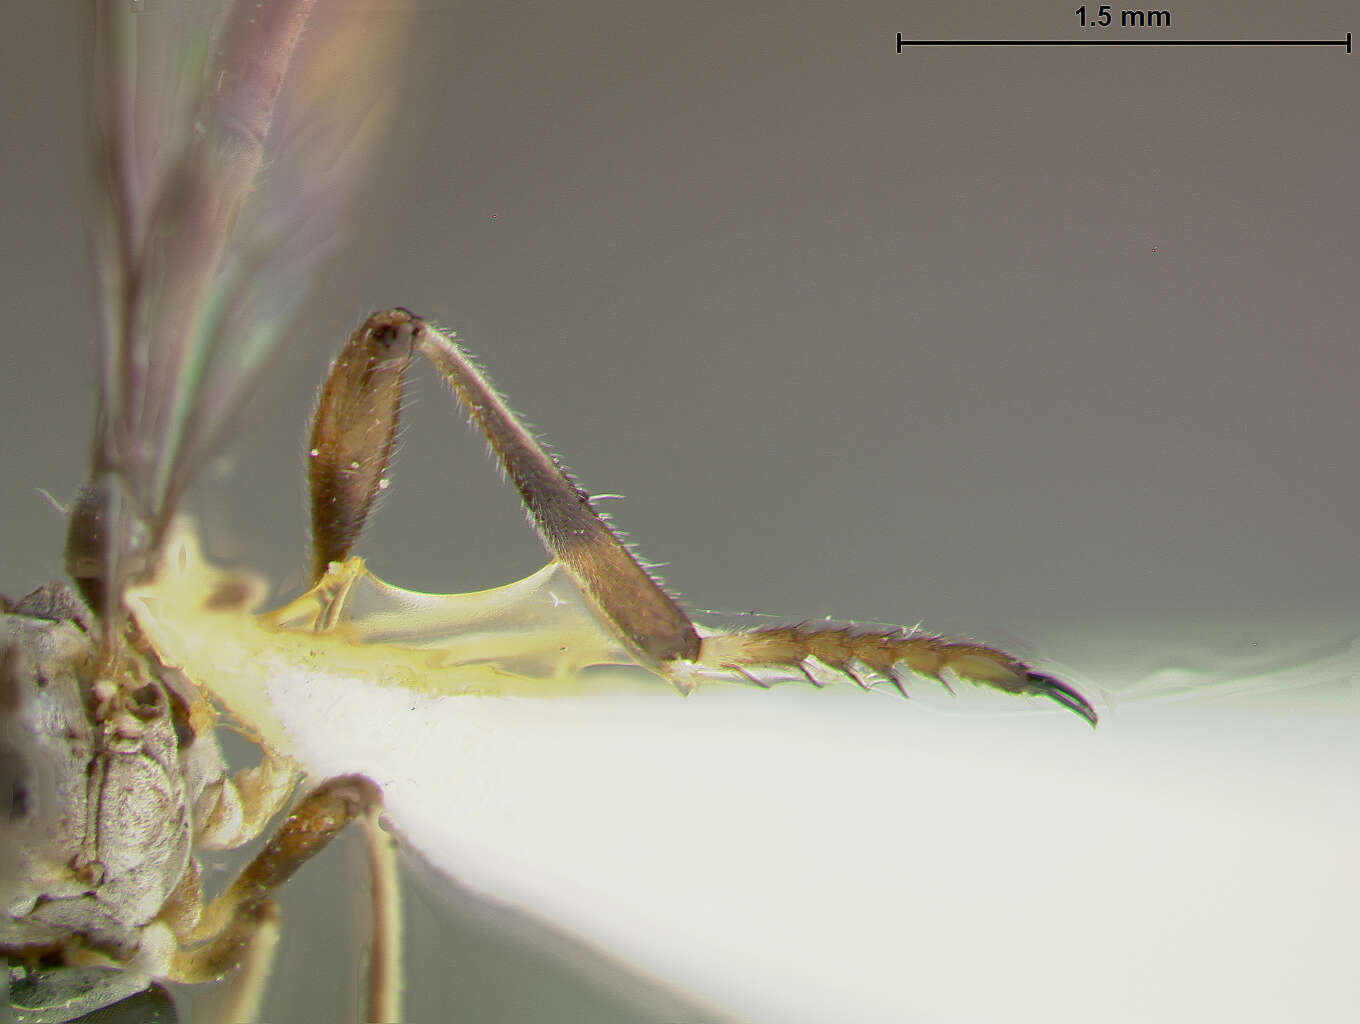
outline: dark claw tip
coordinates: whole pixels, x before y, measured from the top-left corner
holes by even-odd
[[[1089,702],[1077,691],[1055,678],[1038,673],[1030,673],[1029,677],[1036,694],[1044,696],[1067,708],[1083,718],[1094,728],[1098,723],[1098,715]]]

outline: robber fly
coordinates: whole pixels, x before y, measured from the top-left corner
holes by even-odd
[[[8,726],[2,754],[12,799],[2,855],[6,906],[0,937],[24,1000],[58,1002],[69,1020],[155,981],[204,982],[232,976],[229,1016],[253,1015],[281,924],[272,895],[304,862],[353,821],[367,833],[375,923],[367,1015],[375,1021],[400,1017],[396,875],[380,789],[362,774],[330,778],[292,800],[302,769],[278,708],[290,685],[311,690],[333,678],[369,678],[450,700],[577,693],[585,669],[618,664],[644,668],[682,694],[713,680],[766,688],[783,681],[893,688],[904,696],[912,676],[1048,698],[1096,724],[1093,708],[1074,688],[993,647],[906,630],[803,623],[723,632],[698,626],[617,536],[589,498],[521,422],[452,335],[404,308],[372,314],[343,346],[322,388],[307,449],[312,534],[311,589],[285,607],[258,615],[259,579],[209,566],[179,505],[197,470],[272,352],[305,273],[323,247],[316,206],[273,204],[260,172],[278,141],[282,86],[299,75],[293,56],[315,17],[312,0],[232,4],[214,19],[196,2],[144,12],[128,0],[89,2],[93,158],[99,185],[100,391],[89,483],[67,508],[69,584],[54,584],[7,605],[0,704]],[[398,431],[404,381],[417,356],[433,364],[483,435],[520,495],[552,561],[528,579],[481,593],[426,596],[378,580],[352,552],[387,474]],[[205,900],[194,850],[233,848],[261,835],[267,844],[220,896]],[[220,709],[262,748],[258,765],[230,774],[213,736]],[[342,162],[315,155],[315,137],[302,130],[289,141],[311,157],[310,191],[330,203],[341,193]]]

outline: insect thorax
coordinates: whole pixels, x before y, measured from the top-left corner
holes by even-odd
[[[159,916],[189,870],[196,806],[209,782],[222,776],[221,754],[210,732],[196,738],[183,695],[151,673],[140,656],[126,652],[113,679],[98,678],[98,644],[89,613],[70,588],[56,583],[32,593],[4,614],[4,648],[0,686],[0,810],[7,818],[0,844],[0,949],[22,956],[65,960],[89,950],[125,964],[137,955],[145,927]]]

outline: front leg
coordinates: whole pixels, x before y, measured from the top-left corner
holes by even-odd
[[[417,327],[416,346],[443,373],[490,443],[523,498],[549,551],[571,574],[600,615],[638,660],[687,693],[703,677],[735,675],[762,686],[800,676],[820,686],[815,670],[821,667],[865,685],[861,670],[891,683],[905,698],[904,674],[910,672],[948,684],[945,674],[1006,692],[1048,697],[1096,725],[1095,709],[1074,689],[995,648],[969,641],[953,641],[908,631],[861,630],[852,627],[803,625],[726,633],[713,631],[702,636],[675,600],[646,571],[592,505],[589,497],[528,431],[452,338],[423,322]]]
[[[564,567],[595,610],[639,662],[659,672],[669,662],[695,659],[701,647],[697,631],[685,612],[640,565],[590,503],[590,499],[536,441],[456,343],[404,309],[374,314],[347,341],[323,385],[309,445],[309,483],[313,530],[313,583],[318,582],[329,564],[347,557],[365,522],[393,454],[404,379],[413,344],[432,361],[449,382],[503,464],[531,514],[547,549]]]
[[[952,677],[1011,693],[1047,697],[1095,724],[1096,712],[1079,692],[1000,650],[970,641],[954,641],[915,632],[807,624],[739,632],[700,631],[680,606],[644,568],[592,504],[590,498],[533,436],[453,338],[401,308],[372,315],[351,339],[326,384],[320,407],[343,407],[357,423],[394,424],[407,351],[413,344],[445,377],[515,484],[548,551],[569,575],[599,621],[634,659],[686,693],[705,678],[739,679],[763,686],[790,679],[804,679],[819,686],[828,677],[848,678],[866,687],[871,682],[888,682],[905,696],[904,677],[913,673],[945,683]],[[312,507],[339,505],[346,530],[343,542],[325,547],[316,540],[318,566],[344,557],[358,534],[391,455],[391,444],[373,445],[373,431],[344,431],[328,425],[338,418],[318,416],[311,452],[314,459],[320,451],[363,484],[356,500],[353,487],[318,488],[313,476]],[[354,367],[392,367],[392,351],[399,354],[403,372],[355,372]]]

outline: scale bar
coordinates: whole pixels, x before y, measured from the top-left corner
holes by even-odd
[[[1011,40],[909,40],[897,33],[897,52],[902,52],[906,47],[917,46],[1188,46],[1211,47],[1246,46],[1315,46],[1344,47],[1347,54],[1352,53],[1352,35],[1349,31],[1343,39],[1321,40],[1127,40],[1093,39]]]

